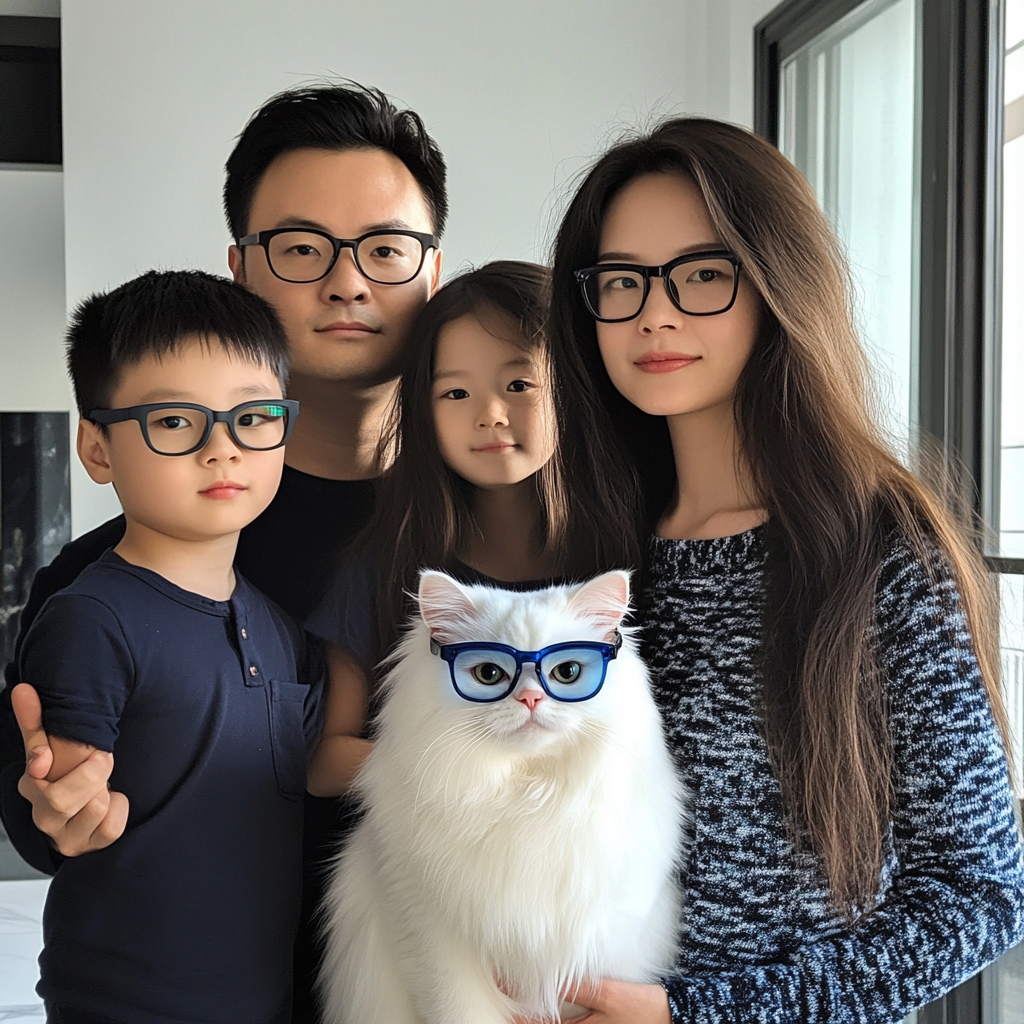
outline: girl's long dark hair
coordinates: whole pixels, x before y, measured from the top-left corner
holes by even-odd
[[[389,653],[411,608],[409,595],[422,568],[451,568],[461,543],[476,528],[472,510],[472,487],[450,469],[441,456],[434,427],[433,380],[436,347],[443,327],[465,315],[498,312],[513,326],[515,337],[508,338],[531,352],[549,378],[559,438],[565,420],[586,425],[595,416],[595,407],[578,404],[562,385],[549,356],[546,333],[550,277],[547,267],[519,261],[496,261],[452,279],[427,303],[411,330],[383,457],[395,461],[380,482],[374,522],[353,542],[353,553],[368,552],[379,565],[378,654]],[[559,441],[551,459],[535,476],[542,509],[545,549],[552,555],[557,575],[582,579],[613,568],[631,568],[639,562],[638,540],[628,515],[636,495],[613,492],[604,471],[612,457],[595,423],[567,447]]]
[[[734,404],[741,454],[769,516],[761,672],[764,733],[796,839],[819,856],[836,905],[852,919],[876,901],[890,816],[892,760],[884,681],[871,642],[880,562],[894,531],[905,538],[926,565],[933,565],[936,547],[950,566],[958,585],[998,727],[1006,744],[1007,724],[998,685],[998,643],[991,585],[971,537],[933,491],[898,462],[871,416],[868,367],[854,327],[846,262],[808,184],[774,147],[746,130],[704,118],[666,120],[651,133],[615,145],[590,171],[569,206],[556,240],[552,282],[551,347],[567,388],[593,396],[640,478],[643,501],[636,514],[649,530],[666,510],[676,494],[676,471],[666,420],[640,412],[613,388],[599,356],[594,320],[583,304],[572,271],[595,263],[606,206],[626,184],[645,174],[681,174],[698,185],[723,245],[735,252],[763,303],[762,328],[737,385]],[[579,443],[577,424],[567,419],[565,445]]]

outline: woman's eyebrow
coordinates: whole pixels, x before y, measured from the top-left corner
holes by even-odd
[[[712,251],[724,249],[722,243],[718,241],[705,241],[682,247],[675,252],[677,256],[686,255],[703,251]],[[597,262],[639,262],[639,257],[636,253],[614,252],[604,252],[597,257]]]

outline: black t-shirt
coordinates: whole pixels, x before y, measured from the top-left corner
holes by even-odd
[[[188,1021],[287,1024],[291,1017],[292,950],[299,922],[306,755],[319,733],[324,665],[294,622],[239,574],[229,601],[215,601],[189,591],[108,551],[42,606],[22,644],[21,668],[39,690],[47,733],[114,752],[111,787],[129,797],[129,817],[123,836],[103,850],[64,861],[49,888],[43,919],[40,993],[48,1004],[68,1010],[142,1024]]]
[[[247,579],[299,621],[318,605],[336,571],[339,551],[371,517],[376,490],[375,480],[339,481],[319,478],[285,466],[279,491],[267,509],[241,532],[235,564]],[[7,687],[0,695],[0,816],[12,844],[31,866],[50,874],[62,860],[31,820],[31,805],[17,792],[17,783],[24,770],[24,749],[10,702],[10,690],[19,680],[17,661],[24,635],[48,597],[73,583],[80,573],[123,537],[125,523],[122,515],[67,544],[50,565],[36,572],[28,602],[22,612],[14,661],[5,668]]]

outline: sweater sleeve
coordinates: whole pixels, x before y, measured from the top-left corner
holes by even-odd
[[[894,1022],[965,981],[1024,938],[1024,860],[1002,742],[995,726],[956,587],[937,557],[929,570],[901,544],[887,557],[880,574],[876,633],[880,660],[888,680],[894,760],[892,835],[896,866],[880,904],[853,929],[803,947],[787,962],[665,979],[673,1024],[723,1024],[742,1021],[781,1024],[854,1024],[861,1021]]]

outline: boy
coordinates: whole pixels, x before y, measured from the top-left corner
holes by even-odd
[[[291,393],[302,400],[303,414],[289,445],[279,491],[265,512],[241,531],[236,560],[246,578],[300,621],[317,607],[332,578],[340,551],[371,517],[379,473],[378,444],[395,391],[399,361],[411,323],[439,283],[442,259],[438,247],[425,247],[419,273],[404,283],[374,281],[362,275],[351,248],[338,249],[332,269],[317,281],[284,280],[274,272],[268,250],[245,238],[288,226],[317,227],[339,239],[355,239],[389,224],[442,238],[448,213],[445,160],[417,114],[394,106],[379,90],[346,83],[294,88],[269,99],[251,118],[227,161],[223,196],[232,243],[227,256],[234,279],[273,305],[290,340]],[[119,822],[108,786],[111,758],[101,751],[51,786],[44,780],[49,753],[37,714],[21,712],[21,734],[9,698],[17,682],[34,680],[18,674],[18,654],[5,671],[8,688],[0,693],[0,817],[12,843],[29,864],[51,875],[62,859],[102,848],[117,839]],[[320,953],[314,942],[313,916],[322,896],[323,863],[335,854],[345,814],[336,800],[306,797],[305,917],[296,951],[295,1021],[308,1024],[317,1018],[311,991]],[[69,543],[51,565],[39,571],[21,618],[17,651],[42,603],[123,536],[124,519],[120,516]]]
[[[68,333],[68,360],[80,413],[78,453],[93,480],[115,484],[127,524],[121,541],[45,604],[22,645],[20,672],[38,688],[53,754],[52,778],[59,778],[99,748],[114,753],[110,789],[123,795],[124,833],[108,847],[62,863],[50,886],[45,912],[40,991],[51,1024],[83,1022],[273,1024],[290,1020],[291,960],[301,897],[302,817],[306,751],[318,728],[321,671],[293,622],[232,569],[239,531],[263,511],[275,494],[298,404],[283,400],[288,342],[270,306],[240,286],[199,272],[152,272],[79,306]]]

